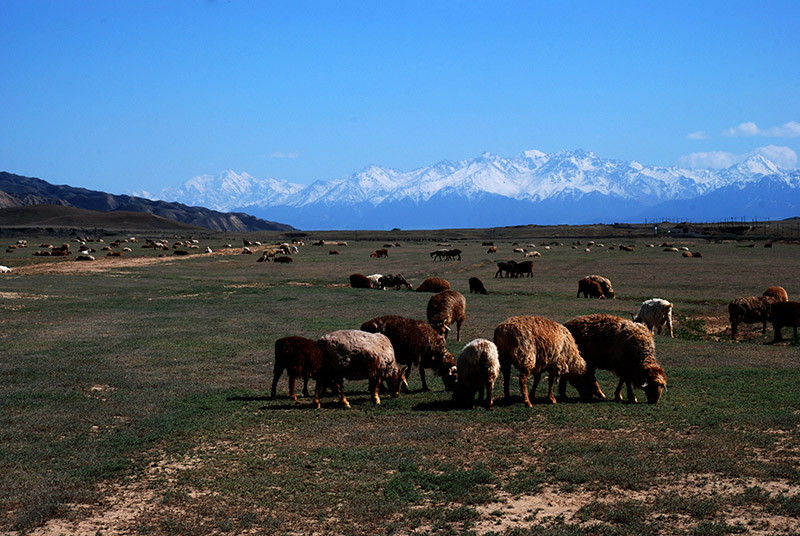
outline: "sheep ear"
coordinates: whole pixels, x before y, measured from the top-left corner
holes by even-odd
[[[647,387],[649,384],[648,380],[647,382],[646,380],[641,386],[643,389]]]

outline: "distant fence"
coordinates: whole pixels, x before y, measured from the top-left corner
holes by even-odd
[[[740,234],[745,229],[748,235],[755,236],[768,236],[780,238],[800,238],[800,219],[795,219],[780,221],[740,217],[720,220],[704,221],[696,221],[679,218],[667,218],[644,220],[645,225],[662,226],[666,223],[674,226],[687,225],[704,228],[706,230],[721,234]]]

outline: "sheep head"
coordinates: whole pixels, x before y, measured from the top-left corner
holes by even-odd
[[[454,365],[446,366],[448,365],[444,365],[438,370],[438,375],[441,376],[444,385],[447,392],[451,392],[455,390],[458,380],[458,374],[457,367]]]
[[[647,397],[649,403],[654,404],[658,402],[662,393],[666,388],[667,379],[666,375],[661,367],[657,365],[651,365],[645,369],[646,379],[641,385]]]
[[[408,386],[405,376],[404,371],[398,368],[386,378],[391,398],[398,398],[401,389],[403,385]]]

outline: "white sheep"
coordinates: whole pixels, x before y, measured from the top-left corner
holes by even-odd
[[[500,373],[500,365],[497,347],[493,342],[485,339],[475,339],[467,344],[457,358],[457,380],[454,387],[453,399],[458,405],[474,408],[474,397],[477,390],[480,401],[484,400],[484,389],[486,393],[485,403],[487,409],[491,410],[493,402],[493,386]]]
[[[668,327],[669,331],[669,337],[673,337],[673,329],[672,316],[673,304],[666,300],[658,298],[653,298],[643,302],[638,313],[632,316],[634,322],[645,324],[649,328],[652,333],[654,330],[660,335],[664,326]]]
[[[7,266],[1,265],[0,266],[0,273],[9,273],[13,270]]]
[[[376,274],[378,273],[374,274],[373,274],[366,276],[367,278],[370,282],[370,287],[374,289],[376,289],[380,288],[380,279],[384,276],[381,274]]]

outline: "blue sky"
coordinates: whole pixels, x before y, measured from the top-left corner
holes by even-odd
[[[0,100],[1,104],[0,169],[57,183],[120,193],[178,185],[198,174],[216,174],[226,169],[301,183],[347,176],[373,163],[406,171],[443,160],[466,160],[487,152],[511,157],[529,148],[549,152],[584,148],[602,157],[668,166],[723,167],[758,152],[785,167],[797,167],[800,150],[800,1],[770,1],[448,2],[426,1],[146,1],[0,0]]]

